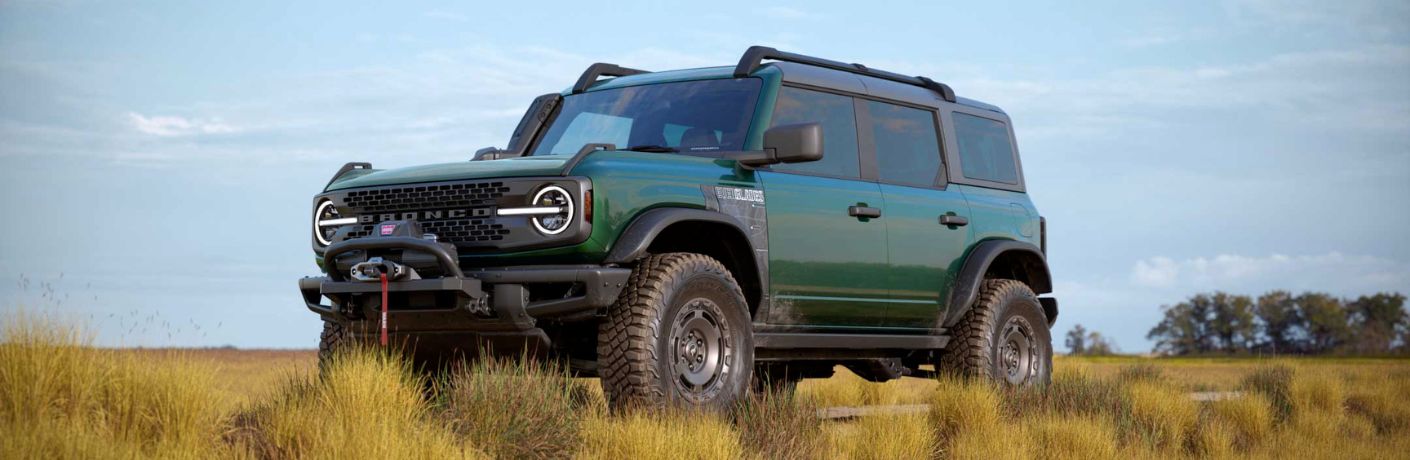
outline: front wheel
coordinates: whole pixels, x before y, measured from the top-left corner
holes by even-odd
[[[635,268],[626,287],[599,327],[598,360],[602,385],[611,407],[617,409],[636,404],[655,405],[672,404],[724,411],[748,393],[753,365],[752,332],[748,316],[748,306],[740,288],[722,264],[707,256],[685,253],[669,253],[646,257]]]
[[[992,380],[1012,386],[1045,385],[1051,381],[1052,345],[1046,318],[1036,296],[1026,284],[1015,280],[1001,279],[989,279],[982,282],[979,298],[951,330],[951,340],[940,357],[937,370],[966,376]]]
[[[333,359],[335,354],[342,347],[344,343],[350,340],[346,335],[346,326],[335,321],[324,319],[322,331],[320,335],[320,339],[318,353],[318,367],[321,375],[327,372],[328,367]]]

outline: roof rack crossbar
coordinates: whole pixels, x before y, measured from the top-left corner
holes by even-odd
[[[594,63],[587,68],[574,85],[572,89],[572,94],[576,94],[584,92],[602,76],[617,77],[627,76],[648,73],[647,71],[622,67],[614,64],[606,63]]]
[[[923,76],[914,77],[881,70],[873,69],[861,64],[851,64],[789,52],[780,51],[771,47],[759,46],[750,46],[742,56],[734,71],[734,77],[740,78],[749,76],[760,67],[765,59],[795,63],[820,67],[879,78],[926,88],[935,92],[948,102],[956,102],[956,97],[952,87]]]

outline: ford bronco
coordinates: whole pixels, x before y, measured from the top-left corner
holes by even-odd
[[[1028,195],[1009,117],[998,107],[956,96],[950,86],[930,80],[755,45],[734,66],[651,72],[598,63],[589,67],[569,90],[536,97],[503,149],[483,148],[470,161],[382,170],[350,162],[312,200],[311,247],[325,276],[303,278],[298,285],[308,308],[323,318],[320,360],[347,343],[392,340],[419,362],[442,364],[491,352],[561,359],[579,375],[598,376],[612,407],[636,402],[722,408],[767,385],[787,386],[803,378],[828,377],[839,364],[872,381],[950,372],[1018,385],[1044,385],[1051,375],[1051,327],[1057,311],[1046,263],[1046,226]]]

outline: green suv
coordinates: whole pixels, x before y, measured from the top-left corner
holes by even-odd
[[[725,407],[752,391],[830,375],[839,364],[872,381],[952,372],[1020,385],[1045,384],[1051,375],[1051,326],[1057,314],[1050,276],[1045,259],[1045,225],[1028,196],[1008,115],[995,106],[956,97],[951,87],[932,80],[755,46],[735,66],[652,72],[594,63],[568,91],[536,97],[504,149],[481,149],[472,161],[380,170],[359,162],[345,165],[313,200],[312,239],[316,259],[326,275],[299,281],[307,307],[325,320],[319,358],[352,341],[395,343],[425,366],[492,353],[566,361],[577,375],[598,376],[613,407],[637,403]]]

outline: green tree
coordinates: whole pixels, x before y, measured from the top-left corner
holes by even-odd
[[[1082,355],[1086,353],[1086,344],[1087,332],[1085,328],[1077,323],[1066,335],[1065,344],[1068,348],[1071,355]]]
[[[1298,342],[1298,334],[1305,328],[1295,298],[1289,291],[1277,290],[1265,294],[1259,297],[1256,304],[1255,311],[1262,334],[1266,340],[1266,345],[1275,353],[1295,353],[1299,351]]]
[[[1201,294],[1173,306],[1162,306],[1164,319],[1148,332],[1147,338],[1156,341],[1155,352],[1165,354],[1188,354],[1207,353],[1213,350],[1213,339],[1208,327],[1209,318],[1212,311],[1211,300],[1207,295]]]
[[[1347,304],[1347,313],[1350,317],[1352,325],[1356,333],[1352,339],[1352,348],[1359,353],[1385,353],[1391,351],[1398,334],[1403,334],[1410,323],[1410,318],[1404,309],[1405,297],[1398,293],[1379,293],[1371,296],[1362,296]]]
[[[1086,354],[1090,356],[1102,356],[1115,354],[1118,350],[1114,342],[1096,331],[1091,331],[1086,339]]]
[[[1089,331],[1078,323],[1066,335],[1065,343],[1069,349],[1069,353],[1073,355],[1084,355],[1093,356],[1109,355],[1117,353],[1117,348],[1113,341],[1095,331]]]
[[[1298,296],[1296,300],[1299,315],[1305,322],[1305,336],[1304,351],[1311,353],[1327,353],[1340,349],[1348,340],[1351,334],[1347,312],[1341,300],[1326,293],[1307,292]]]
[[[1211,315],[1208,319],[1208,328],[1213,336],[1217,339],[1219,350],[1228,353],[1238,353],[1248,351],[1253,345],[1257,330],[1254,319],[1253,301],[1250,297],[1241,295],[1233,295],[1222,292],[1216,292],[1208,297]]]

